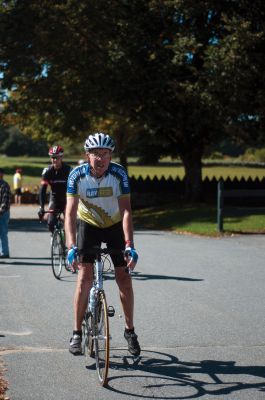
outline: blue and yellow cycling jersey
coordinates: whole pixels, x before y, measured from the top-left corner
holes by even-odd
[[[130,189],[128,176],[125,168],[118,164],[113,162],[110,162],[109,168],[101,178],[96,178],[90,174],[90,167],[88,163],[76,167],[69,175],[67,186],[67,197],[79,196],[78,217],[90,224],[101,228],[105,228],[115,224],[121,220],[118,203],[118,198],[122,196],[130,196]]]

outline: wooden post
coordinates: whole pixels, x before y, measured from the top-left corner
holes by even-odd
[[[223,232],[223,199],[224,185],[223,180],[221,180],[218,182],[217,191],[217,229],[219,232]]]

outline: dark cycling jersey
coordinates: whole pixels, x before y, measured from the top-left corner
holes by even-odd
[[[66,200],[67,180],[71,170],[70,166],[62,162],[62,166],[60,169],[56,169],[51,165],[43,170],[39,197],[40,201],[40,205],[44,208],[45,203],[47,186],[50,185],[51,189],[50,196],[50,203],[52,203],[56,206],[57,204],[61,206],[66,204]]]

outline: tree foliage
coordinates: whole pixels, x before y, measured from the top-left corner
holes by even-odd
[[[7,128],[0,125],[0,153],[9,156],[47,156],[48,150],[47,145],[45,141],[36,141],[22,133],[19,129],[15,127],[11,127]]]
[[[10,91],[10,98],[5,111],[10,120],[20,124],[24,131],[35,137],[44,137],[50,141],[63,136],[77,141],[90,129],[96,127],[107,127],[110,132],[115,132],[120,155],[126,156],[126,150],[130,145],[138,149],[138,155],[143,157],[148,152],[150,157],[163,155],[180,156],[186,170],[187,192],[190,196],[199,195],[201,178],[201,160],[208,147],[227,137],[239,142],[252,142],[254,138],[264,142],[264,73],[263,69],[265,5],[262,1],[238,0],[208,1],[186,0],[110,0],[74,0],[50,2],[46,0],[18,0],[9,2],[1,1],[0,32],[1,41],[0,54],[0,65],[4,75],[2,85]]]

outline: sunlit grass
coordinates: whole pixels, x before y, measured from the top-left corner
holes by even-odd
[[[228,178],[233,179],[235,178],[240,179],[242,178],[249,179],[249,178],[262,180],[265,176],[265,168],[259,167],[261,168],[255,167],[224,166],[206,166],[208,167],[203,167],[202,172],[203,180],[206,176],[210,179],[215,177],[217,180],[221,178],[226,179]]]
[[[163,207],[157,207],[138,210],[134,210],[134,221],[136,229],[166,230],[178,232],[212,236],[218,236],[220,235],[217,229],[217,212],[216,207],[201,204],[197,206],[182,206],[171,204]],[[234,233],[265,233],[265,208],[243,208],[231,207],[225,211],[224,218],[224,232],[229,234]]]
[[[40,179],[43,168],[49,164],[49,157],[12,157],[0,156],[0,166],[6,170],[5,178],[12,187],[12,179],[16,168],[19,167],[23,169],[24,187],[33,192],[40,183]],[[232,165],[222,166],[207,166],[209,165],[203,167],[202,172],[203,180],[207,177],[210,179],[216,178],[217,180],[221,178],[225,179],[229,178],[232,179],[236,178],[239,179],[243,178],[248,179],[257,179],[262,180],[265,176],[265,168],[259,167],[231,166]],[[156,177],[160,180],[163,176],[166,180],[171,176],[173,180],[177,178],[184,179],[184,170],[183,166],[174,164],[167,163],[166,165],[150,166],[129,165],[128,170],[130,177],[134,176],[136,178],[142,177],[144,179],[148,177],[152,179]],[[76,166],[80,156],[69,158],[65,157],[65,162],[70,163],[73,167]]]
[[[260,180],[265,177],[265,168],[244,167],[232,166],[205,166],[202,170],[202,177],[204,180],[207,176],[210,179],[214,178],[218,179],[223,178],[224,180],[228,178],[232,179],[236,178],[240,179],[243,178],[247,179],[250,178],[254,179],[258,178]],[[152,180],[155,176],[160,179],[163,175],[166,179],[171,176],[174,179],[178,178],[183,179],[184,177],[184,168],[181,166],[129,166],[128,171],[130,176],[134,176],[136,178],[141,177],[145,179],[148,175]]]

